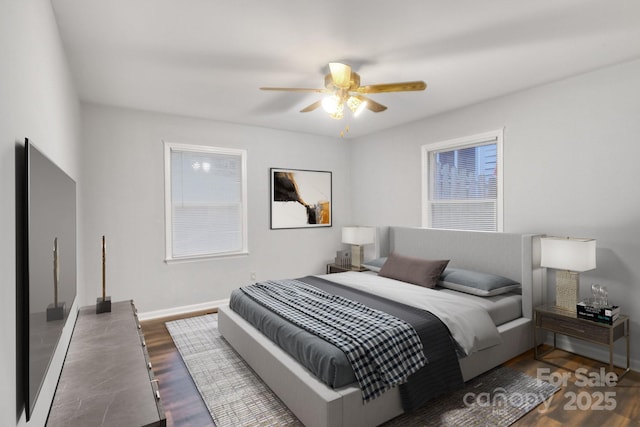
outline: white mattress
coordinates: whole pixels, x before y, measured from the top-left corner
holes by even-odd
[[[508,322],[514,320],[523,316],[522,309],[522,295],[518,292],[511,292],[501,295],[489,297],[482,297],[436,286],[435,290],[460,298],[464,301],[471,301],[482,306],[486,310],[496,326],[499,326]],[[377,273],[372,271],[367,271],[360,274],[368,274],[377,275]],[[323,276],[329,280],[332,278]]]

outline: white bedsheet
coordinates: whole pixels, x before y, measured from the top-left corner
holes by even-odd
[[[494,323],[485,308],[474,302],[451,294],[383,277],[373,274],[366,274],[355,272],[346,272],[318,276],[327,280],[387,298],[401,303],[431,312],[439,318],[448,328],[453,337],[463,351],[467,355],[502,343],[502,339]]]

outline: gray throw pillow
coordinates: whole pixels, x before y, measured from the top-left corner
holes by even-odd
[[[378,275],[410,283],[429,288],[435,287],[442,273],[450,260],[432,260],[410,257],[392,253],[388,257],[378,274]]]

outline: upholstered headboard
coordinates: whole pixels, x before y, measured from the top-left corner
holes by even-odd
[[[382,256],[394,252],[404,255],[432,259],[450,259],[450,267],[455,267],[501,275],[522,283],[523,307],[523,317],[532,318],[533,307],[543,303],[544,276],[540,264],[540,235],[448,230],[407,227],[378,227],[377,252]]]

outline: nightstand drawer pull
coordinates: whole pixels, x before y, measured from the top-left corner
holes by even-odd
[[[585,331],[582,329],[580,329],[566,325],[565,324],[565,328],[572,330],[578,333],[583,334]]]

